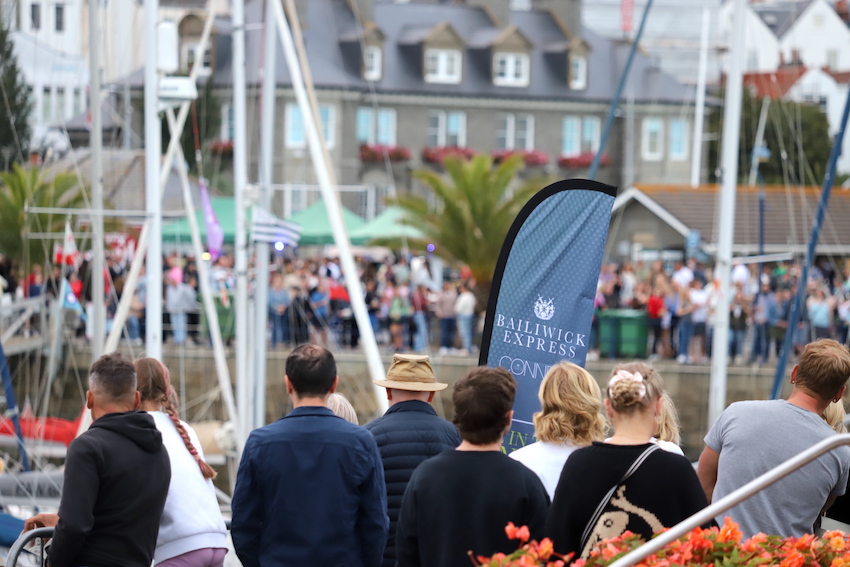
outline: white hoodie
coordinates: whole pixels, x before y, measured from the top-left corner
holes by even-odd
[[[227,548],[226,529],[211,480],[204,479],[196,460],[189,452],[175,426],[167,414],[159,411],[150,411],[157,428],[162,434],[163,443],[169,456],[172,473],[166,501],[160,524],[154,558],[155,564],[198,549],[211,548]],[[188,425],[181,421],[198,453],[203,457],[198,436]]]

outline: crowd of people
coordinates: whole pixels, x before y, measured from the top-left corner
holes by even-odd
[[[437,380],[427,355],[395,354],[384,381],[389,408],[383,416],[361,427],[348,401],[336,394],[339,378],[333,353],[320,345],[303,344],[287,356],[283,381],[294,408],[287,416],[252,432],[245,443],[231,504],[233,545],[242,565],[466,566],[471,557],[513,552],[512,532],[523,531],[531,539],[549,538],[555,552],[567,561],[587,557],[606,540],[630,532],[647,539],[717,501],[796,454],[833,435],[843,422],[843,398],[850,373],[850,350],[832,339],[821,339],[806,345],[791,375],[792,391],[788,399],[732,403],[708,432],[696,472],[681,452],[675,407],[658,370],[644,361],[615,366],[603,393],[589,372],[567,361],[552,366],[539,386],[540,410],[533,417],[536,442],[506,455],[501,444],[512,426],[517,383],[505,368],[476,367],[455,383],[452,394],[454,423],[441,419],[430,405],[436,393],[449,386]],[[150,358],[129,362],[112,353],[92,364],[87,399],[94,425],[69,446],[59,514],[37,514],[25,527],[55,526],[48,562],[53,566],[106,565],[189,567],[222,567],[226,531],[210,480],[216,474],[205,463],[193,430],[176,415],[175,395],[164,364]],[[840,447],[721,514],[714,521],[722,524],[727,513],[747,538],[758,533],[799,537],[814,530],[820,515],[832,506],[847,515],[850,501],[840,502],[848,486],[850,447]]]

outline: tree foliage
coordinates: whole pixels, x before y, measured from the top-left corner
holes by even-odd
[[[794,184],[817,185],[822,182],[832,145],[827,117],[820,107],[814,104],[792,102],[784,100],[774,100],[770,102],[765,128],[764,144],[770,151],[770,158],[758,167],[766,184]],[[739,181],[745,181],[749,174],[752,153],[762,106],[762,99],[754,97],[744,88],[740,136],[739,165]],[[709,117],[709,131],[715,135],[709,147],[709,163],[713,171],[719,171],[721,166],[721,140],[723,116],[723,108],[716,108]]]
[[[68,173],[60,173],[48,181],[37,169],[25,169],[16,163],[11,170],[0,174],[0,228],[0,251],[17,266],[34,265],[42,265],[49,259],[52,252],[52,244],[50,240],[28,238],[30,233],[41,232],[63,233],[66,215],[27,212],[34,207],[48,207],[81,208],[85,207],[85,196],[76,175]]]
[[[31,132],[29,122],[32,109],[28,88],[14,53],[10,30],[0,14],[0,82],[2,86],[0,90],[0,162],[4,167],[7,157],[10,162],[18,162],[26,160]]]
[[[444,162],[446,176],[429,169],[415,170],[414,176],[432,190],[436,198],[436,205],[432,206],[427,198],[411,194],[399,197],[399,206],[406,211],[405,222],[419,229],[425,237],[415,244],[424,249],[430,242],[435,245],[437,254],[448,260],[467,265],[476,281],[476,295],[481,303],[487,298],[500,251],[508,230],[522,207],[540,187],[539,183],[529,182],[514,190],[516,174],[522,167],[522,155],[513,155],[494,167],[491,156],[479,155],[467,162],[450,156]]]

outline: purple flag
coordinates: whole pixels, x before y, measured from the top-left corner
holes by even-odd
[[[223,232],[212,206],[204,179],[199,179],[199,185],[207,237],[207,248],[213,262],[220,256],[224,240]]]

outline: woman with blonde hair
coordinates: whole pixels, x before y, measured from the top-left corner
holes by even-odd
[[[140,409],[146,411],[153,417],[169,456],[172,474],[165,506],[161,519],[154,557],[154,565],[168,567],[222,567],[227,551],[226,529],[211,480],[216,472],[204,461],[198,437],[189,425],[179,419],[173,402],[176,398],[167,368],[153,357],[134,360],[141,402]]]
[[[614,435],[604,442],[593,442],[590,446],[576,450],[567,461],[562,472],[549,513],[545,535],[555,542],[556,551],[564,554],[573,552],[586,559],[595,545],[606,539],[619,536],[628,530],[648,540],[655,534],[684,520],[707,505],[706,498],[692,465],[685,457],[662,450],[652,440],[658,430],[664,387],[661,377],[649,364],[630,363],[617,366],[608,383],[604,405],[614,427]]]
[[[602,413],[601,394],[597,381],[584,369],[570,362],[560,362],[549,369],[541,384],[538,394],[542,409],[533,416],[537,442],[512,452],[509,456],[521,462],[537,474],[552,499],[565,462],[574,451],[604,437],[605,419]]]

